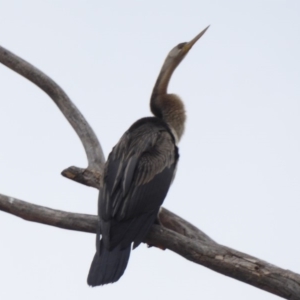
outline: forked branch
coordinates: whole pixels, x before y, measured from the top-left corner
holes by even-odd
[[[218,244],[213,241],[201,231],[191,224],[172,213],[164,209],[161,213],[164,219],[160,218],[163,226],[153,225],[150,232],[146,238],[145,242],[151,245],[170,250],[195,263],[202,265],[227,276],[231,277],[287,299],[300,300],[300,275],[290,271],[282,269],[259,259]],[[96,216],[66,212],[52,209],[28,203],[11,197],[5,196],[0,194],[0,210],[17,216],[27,220],[66,229],[92,233],[96,233],[97,221]],[[169,228],[165,227],[166,224]]]
[[[145,242],[151,245],[171,250],[191,261],[204,266],[227,276],[231,277],[287,299],[300,300],[300,275],[277,267],[259,259],[218,244],[196,227],[166,209],[162,209],[159,215],[159,219],[162,226],[154,225],[147,237]],[[63,176],[91,187],[99,188],[104,164],[104,156],[99,142],[91,127],[65,93],[53,80],[30,64],[0,46],[0,62],[34,83],[49,95],[62,112],[78,135],[84,147],[88,160],[88,166],[86,170],[75,167],[70,167],[62,172]],[[33,204],[0,194],[0,210],[22,218],[28,220],[61,228],[92,233],[96,233],[97,220],[96,216],[59,211]]]

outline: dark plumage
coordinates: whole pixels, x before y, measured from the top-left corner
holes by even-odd
[[[134,123],[125,133],[110,154],[105,166],[102,186],[99,196],[99,203],[98,207],[99,223],[96,241],[96,253],[93,260],[88,277],[88,285],[95,286],[115,282],[121,277],[126,268],[130,254],[132,242],[135,249],[145,238],[156,218],[160,207],[166,196],[175,173],[177,163],[179,158],[177,144],[183,134],[185,118],[184,104],[177,95],[167,94],[167,87],[173,72],[193,45],[204,33],[206,29],[190,42],[180,44],[171,50],[163,66],[153,90],[151,101],[151,109],[155,116],[141,119]]]
[[[172,180],[178,157],[178,150],[169,128],[163,121],[157,118],[144,118],[133,124],[120,140],[109,155],[104,174],[104,185],[99,197],[99,207],[100,225],[102,237],[100,242],[100,231],[97,235],[98,250],[95,255],[88,279],[88,283],[93,286],[117,281],[123,273],[126,267],[130,252],[132,241],[135,248],[142,242],[155,220],[159,209],[167,193]],[[102,260],[103,267],[99,268],[98,260]]]

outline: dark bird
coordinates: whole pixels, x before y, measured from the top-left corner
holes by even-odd
[[[189,42],[180,44],[171,50],[164,63],[154,87],[150,103],[151,110],[155,117],[143,118],[137,121],[126,131],[110,154],[106,163],[104,173],[102,185],[99,196],[98,210],[99,220],[98,231],[96,239],[96,253],[92,262],[87,281],[90,286],[97,286],[115,282],[123,275],[129,259],[132,243],[134,249],[144,240],[156,218],[160,208],[166,196],[174,176],[179,156],[177,145],[181,138],[184,131],[184,125],[186,117],[183,103],[177,95],[167,93],[168,84],[174,71],[192,47],[206,31],[208,27]]]

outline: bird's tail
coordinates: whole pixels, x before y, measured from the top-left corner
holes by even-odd
[[[122,249],[118,246],[110,251],[100,246],[100,251],[97,251],[93,259],[88,276],[87,282],[90,286],[94,287],[95,286],[102,285],[115,282],[122,276],[127,266],[130,254],[131,248],[130,244],[128,248]]]

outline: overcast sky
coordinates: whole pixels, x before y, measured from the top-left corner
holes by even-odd
[[[107,156],[125,130],[137,119],[150,115],[148,98],[166,54],[180,42],[188,41],[210,24],[210,28],[177,69],[168,91],[179,94],[185,102],[188,118],[185,134],[180,144],[180,161],[176,178],[163,205],[196,225],[219,243],[258,257],[278,266],[300,273],[300,243],[299,239],[300,217],[300,58],[300,1],[131,1],[0,1],[0,44],[30,62],[50,76],[64,89],[88,120],[98,136]],[[277,297],[188,261],[171,252],[147,247],[143,244],[133,252],[126,272],[119,282],[104,287],[88,288],[86,278],[95,249],[94,235],[64,230],[22,220],[0,211],[0,299],[132,299],[192,299],[271,300]],[[96,214],[97,191],[65,179],[59,173],[72,164],[83,168],[87,165],[85,153],[77,136],[49,97],[31,83],[0,64],[0,193],[52,208],[75,212]]]

